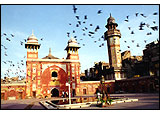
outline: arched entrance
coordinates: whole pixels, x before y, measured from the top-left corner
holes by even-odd
[[[51,93],[51,97],[59,97],[59,93],[58,89],[54,88],[55,89],[52,89]]]
[[[59,93],[58,89],[55,88],[51,90],[51,97],[59,97]],[[55,100],[51,101],[52,103],[56,104],[60,101],[58,100]]]

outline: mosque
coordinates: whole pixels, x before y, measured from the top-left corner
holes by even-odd
[[[73,38],[70,39],[65,49],[67,53],[67,55],[66,59],[60,59],[56,57],[54,57],[51,53],[51,49],[49,49],[49,53],[46,57],[42,58],[38,58],[38,49],[39,51],[41,45],[38,42],[38,40],[32,32],[32,35],[28,37],[27,42],[24,47],[27,49],[26,71],[26,84],[17,86],[10,86],[10,89],[14,91],[11,97],[15,96],[17,100],[19,98],[18,93],[23,92],[21,96],[23,98],[36,97],[34,98],[44,97],[42,98],[49,97],[56,97],[61,96],[63,91],[68,92],[68,86],[66,86],[66,83],[70,83],[71,93],[72,96],[93,95],[95,94],[96,90],[100,85],[100,81],[80,81],[80,64],[78,51],[80,47],[75,39]],[[120,40],[121,36],[120,30],[117,29],[118,24],[116,23],[114,18],[110,15],[109,19],[108,17],[106,28],[108,29],[105,33],[105,38],[107,41],[109,57],[110,69],[108,76],[112,80],[108,80],[104,83],[109,93],[113,93],[114,91],[115,84],[115,80],[119,80],[124,79],[124,75],[123,74],[121,57],[120,48],[120,43],[119,38]],[[8,85],[2,87],[1,93],[4,93],[4,99],[6,99],[11,96],[9,96],[9,89],[7,89]],[[24,88],[20,91],[16,88]]]

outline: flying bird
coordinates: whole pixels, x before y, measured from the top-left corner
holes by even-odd
[[[88,36],[91,36],[91,34],[88,34]]]
[[[11,34],[12,37],[15,37],[13,36],[15,35]]]
[[[150,25],[148,24],[145,25],[149,28]]]
[[[135,17],[137,17],[139,13],[134,14],[137,16]]]
[[[150,27],[151,29],[155,31],[158,30],[158,26],[153,26],[155,27]]]
[[[6,38],[6,40],[11,41],[9,38]]]
[[[129,20],[125,20],[123,21],[129,22]]]
[[[84,19],[87,19],[87,15],[86,16],[85,14]]]
[[[128,27],[129,30],[131,30],[131,27]]]
[[[154,13],[153,14],[153,15],[157,15],[159,13],[156,12]]]
[[[140,30],[144,30],[141,25],[139,29]]]
[[[131,34],[134,34],[134,31],[131,31]]]
[[[85,27],[86,30],[89,28]]]
[[[67,37],[69,37],[70,33],[68,31],[67,33]]]
[[[5,56],[9,56],[6,54],[5,52]]]
[[[129,17],[129,15],[125,17],[128,19]]]
[[[81,25],[81,21],[78,21],[79,25]]]
[[[132,40],[132,43],[134,43],[134,40]]]
[[[98,12],[96,13],[101,14],[102,12],[102,10],[98,10]]]
[[[144,40],[145,44],[147,41],[148,40]]]
[[[5,34],[4,32],[3,35],[7,36],[6,32]]]
[[[145,18],[148,16],[143,15],[145,14],[139,14]]]
[[[153,21],[154,25],[156,22],[157,21]]]
[[[91,23],[90,26],[93,26]]]
[[[4,45],[4,49],[7,50],[7,49]]]
[[[98,29],[99,29],[101,28],[97,25],[96,29],[95,27],[95,31],[96,33]]]
[[[28,40],[24,39],[25,42]]]
[[[79,20],[79,16],[75,16],[78,20]]]
[[[4,61],[1,61],[5,63],[3,64],[8,64]]]
[[[94,34],[94,32],[89,31],[90,34]]]
[[[75,14],[77,9],[75,6],[75,5],[73,5],[73,10]]]
[[[44,38],[39,39],[42,41],[43,39]]]
[[[146,34],[148,35],[152,35],[152,33],[150,32],[148,33]]]
[[[79,27],[78,23],[77,25],[76,23],[76,27]]]
[[[85,29],[82,29],[82,31],[85,31]]]

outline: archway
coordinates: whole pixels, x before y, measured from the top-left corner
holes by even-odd
[[[54,88],[55,89],[52,89],[51,93],[51,97],[59,97],[59,93],[58,89]],[[56,104],[60,101],[58,100],[55,100],[51,101],[52,103]]]
[[[59,97],[59,93],[58,89],[54,88],[55,89],[52,89],[51,93],[51,97]]]

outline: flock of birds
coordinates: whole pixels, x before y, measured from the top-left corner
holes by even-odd
[[[77,22],[76,25],[72,25],[72,23],[69,23],[69,26],[76,27],[75,29],[70,32],[67,32],[67,37],[70,38],[72,34],[73,36],[81,46],[85,46],[87,45],[83,42],[86,38],[87,37],[88,37],[95,41],[94,42],[96,45],[97,43],[99,47],[103,47],[104,46],[106,42],[104,38],[104,35],[98,37],[100,38],[96,39],[98,38],[93,36],[97,33],[99,32],[97,31],[101,28],[100,25],[95,26],[94,30],[93,28],[93,24],[89,23],[89,25],[86,20],[88,19],[88,16],[86,15],[81,16],[81,19],[80,17],[77,13],[78,8],[74,5],[73,6],[73,11],[75,15],[75,18]],[[158,31],[158,27],[157,25],[153,26],[150,26],[150,24],[146,23],[142,21],[141,23],[140,21],[139,27],[139,31],[143,31],[145,27],[145,26],[150,29],[154,31]],[[80,36],[75,35],[76,31],[75,30],[76,28],[80,28],[82,30],[82,35],[85,37],[77,38]],[[141,13],[135,13],[135,15],[136,17],[141,16],[144,18],[148,18],[147,17],[145,14]],[[134,32],[136,31],[132,30],[132,27],[128,27],[129,31],[130,29],[130,34],[133,35],[136,33]],[[129,17],[131,16],[127,15],[125,20],[123,20],[127,23],[129,23],[130,22]],[[101,15],[99,14],[103,13],[102,10],[98,10],[97,13],[97,15]],[[147,36],[153,35],[152,34],[151,30],[150,32],[146,33]],[[154,16],[158,15],[158,13],[156,12],[154,12],[153,15]],[[137,42],[136,47],[140,47],[140,44],[138,43]],[[135,40],[133,39],[130,41],[133,43],[135,43]],[[147,43],[147,41],[148,40],[144,39],[144,43]],[[156,24],[156,21],[153,20],[153,24]],[[130,48],[132,48],[128,45],[125,47]],[[127,44],[127,42],[125,39],[124,42],[125,43]],[[78,31],[79,34],[81,31]],[[91,30],[92,28],[92,32]],[[83,25],[85,26],[82,26]],[[87,26],[88,25],[90,26]],[[101,43],[98,43],[99,42]]]
[[[72,25],[72,23],[69,23],[69,26],[75,27],[76,27],[76,28],[81,27],[82,32],[82,34],[84,37],[78,38],[79,36],[74,35],[76,31],[75,30],[75,29],[73,31],[69,32],[67,32],[67,37],[71,38],[70,37],[71,33],[77,41],[79,45],[80,43],[82,47],[87,45],[81,41],[83,41],[87,38],[86,37],[90,37],[90,38],[95,41],[94,42],[96,45],[97,43],[99,47],[103,47],[104,46],[106,42],[104,38],[104,35],[98,37],[100,38],[96,39],[98,38],[93,36],[97,33],[98,33],[98,30],[103,27],[100,27],[100,25],[95,26],[94,30],[93,28],[93,24],[86,24],[86,20],[88,19],[88,16],[86,15],[81,16],[81,20],[80,21],[80,17],[77,13],[78,8],[74,5],[73,6],[73,11],[75,15],[75,20],[76,18],[77,24],[73,26]],[[144,21],[140,22],[138,29],[140,31],[144,31],[145,27],[149,28],[150,30],[151,31],[146,33],[147,36],[151,36],[152,35],[152,31],[158,31],[158,25],[157,27],[156,22],[154,19],[153,22],[154,26],[152,26],[148,23],[142,22]],[[136,12],[135,15],[137,17],[141,16],[141,17],[145,19],[146,18],[148,17],[145,14]],[[136,33],[133,29],[132,31],[132,27],[129,26],[128,29],[129,30],[131,35],[135,35]],[[127,23],[129,23],[130,22],[129,17],[130,19],[130,15],[128,15],[127,14],[126,19],[123,20]],[[128,43],[128,38],[127,40],[123,40],[125,41],[123,42],[127,44],[126,48],[130,48],[131,50],[131,46]],[[97,15],[101,15],[99,14],[103,13],[102,10],[98,10],[97,13]],[[151,15],[153,16],[157,16],[158,14],[159,13],[155,12]],[[138,44],[137,42],[136,47],[140,47],[141,46],[139,42]],[[147,39],[144,39],[144,43],[146,44],[147,43]],[[132,43],[136,43],[134,39],[131,40]],[[93,29],[93,31],[89,30],[92,29]],[[81,31],[78,31],[79,34]],[[90,25],[89,26],[85,26],[86,25]],[[100,44],[98,43],[99,41],[100,43]],[[85,25],[83,26],[81,25]]]
[[[153,31],[158,31],[158,25],[157,27],[156,22],[154,19],[151,24],[155,24],[152,26],[148,23],[146,23],[142,21],[140,22],[138,30],[141,31],[147,30],[145,29],[148,28],[147,31],[151,31],[146,33],[147,36],[151,36]],[[147,18],[147,16],[142,13],[135,13],[135,15],[136,17],[141,16],[144,18]],[[134,35],[135,34],[134,29],[133,31],[131,27],[128,27],[128,31],[129,30],[131,35]],[[127,18],[124,20],[126,23],[130,22],[129,19],[129,15],[125,17]],[[128,46],[128,40],[126,41],[125,39],[124,42],[125,43],[127,44],[127,48],[131,48],[129,44]],[[147,41],[147,40],[145,36],[142,36],[145,38],[143,40],[146,45]],[[154,16],[159,15],[157,14],[159,13],[155,12],[151,15]],[[137,42],[136,47],[140,47],[140,44],[138,43]],[[133,43],[135,43],[135,40],[133,39],[130,41]]]
[[[8,68],[4,74],[0,74],[3,75],[5,76],[3,77],[10,77],[10,75],[17,76],[19,76],[17,77],[21,80],[25,79],[26,74],[24,69],[22,68],[25,67],[26,64],[25,63],[26,59],[25,61],[26,56],[24,56],[21,60],[16,62],[11,60],[8,60],[8,58],[10,55],[8,53],[8,47],[7,47],[3,44],[1,44],[1,51],[4,52],[5,60],[2,60],[2,64],[5,64],[2,66],[7,65],[8,65]],[[12,34],[3,33],[1,36],[1,38],[5,38],[6,39],[6,43],[11,42],[11,44],[13,39],[14,41],[15,36],[16,35]],[[25,40],[19,41],[19,45],[24,47],[24,45],[27,41],[27,39],[23,39]],[[43,41],[43,38],[39,39],[42,41]]]
[[[73,26],[71,27],[75,29],[73,30],[72,30],[66,34],[69,39],[71,36],[71,35],[77,40],[78,44],[82,46],[86,46],[85,41],[86,37],[89,37],[92,41],[93,39],[93,43],[98,44],[98,47],[102,47],[104,46],[106,42],[104,38],[104,35],[99,36],[99,38],[95,37],[95,34],[98,33],[101,28],[100,25],[95,25],[91,23],[87,24],[88,16],[86,15],[81,16],[77,15],[77,11],[78,9],[74,4],[73,7],[73,12],[75,16],[76,22],[77,22],[76,25],[74,25],[71,23],[69,23],[69,26]],[[15,64],[12,60],[3,60],[2,62],[3,64],[7,64],[10,66],[6,71],[6,73],[0,75],[3,75],[8,77],[10,76],[9,72],[10,73],[13,75],[17,75],[21,78],[25,78],[24,77],[26,74],[24,70],[20,68],[25,65],[25,60],[23,60],[27,57],[25,55],[22,59],[16,63]],[[142,22],[139,24],[139,31],[143,31],[145,28],[146,27],[152,30],[153,31],[158,31],[158,26],[157,26],[155,21],[153,19],[153,24],[156,26],[152,26],[148,23]],[[10,34],[4,33],[1,35],[1,39],[2,38],[6,37],[5,38],[7,42],[12,42],[15,36],[14,34]],[[7,52],[8,48],[3,44],[1,44],[1,51],[4,50],[4,56],[6,56],[6,58],[5,59],[9,56]],[[135,15],[136,17],[141,16],[144,18],[148,18],[147,17],[145,14],[139,13],[135,13]],[[23,40],[19,42],[21,46],[23,46],[24,49],[24,45],[27,41],[27,39],[23,39]],[[130,34],[133,35],[135,34],[135,31],[133,29],[132,31],[132,27],[128,27],[128,30],[130,30]],[[130,22],[129,17],[131,16],[127,15],[125,20],[123,20],[127,23],[129,23]],[[103,13],[102,10],[97,10],[97,15],[101,15]],[[80,33],[82,32],[82,36],[85,36],[80,38],[79,37],[81,36],[77,36],[76,33],[76,32]],[[147,36],[152,35],[152,34],[151,30],[150,32],[146,33]],[[156,12],[154,12],[153,15],[154,16],[158,15],[158,13]],[[130,41],[133,43],[135,43],[135,40],[133,39]],[[140,44],[138,43],[135,45],[138,47],[140,47]],[[14,66],[15,69],[16,67],[16,72],[12,70]],[[79,28],[81,31],[76,31],[76,28]],[[124,40],[124,43],[128,43],[128,40]],[[131,48],[130,45],[127,45],[126,49],[127,48]],[[145,38],[144,43],[147,43],[147,41]],[[43,38],[39,39],[42,41],[43,41]],[[87,26],[88,25],[90,26]]]
[[[88,20],[88,16],[86,15],[81,16],[77,15],[77,11],[78,9],[74,4],[73,7],[73,11],[75,15],[75,18],[77,22],[74,26],[72,23],[69,23],[69,26],[72,26],[72,28],[77,27],[73,30],[69,32],[67,32],[67,37],[70,38],[72,34],[72,36],[79,42],[77,43],[81,45],[81,43],[83,47],[84,46],[87,44],[81,42],[84,40],[82,37],[80,39],[79,36],[75,35],[76,34],[76,30],[75,30],[76,28],[80,28],[81,31],[78,31],[79,34],[82,30],[82,36],[84,37],[88,37],[93,39],[95,38],[94,35],[99,32],[97,31],[100,30],[100,26],[98,25],[97,24],[94,28],[94,24],[90,23],[89,22],[89,27],[87,21]],[[98,43],[96,42],[101,41],[103,40],[104,42],[104,36],[102,35],[98,40],[94,40],[94,43]],[[98,10],[97,13],[97,15],[100,15],[102,12],[102,10]],[[104,46],[104,43],[102,43],[98,46],[100,47]]]

